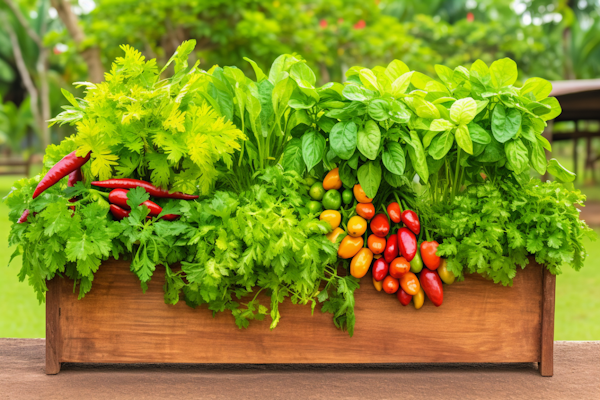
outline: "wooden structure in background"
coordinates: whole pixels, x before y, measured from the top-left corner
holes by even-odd
[[[595,137],[600,137],[600,131],[588,131],[581,125],[580,121],[600,121],[600,79],[583,80],[556,81],[552,81],[553,89],[550,95],[557,97],[562,109],[562,113],[553,122],[568,121],[573,121],[575,124],[575,131],[566,133],[553,133],[551,123],[546,133],[550,141],[573,140],[573,151],[574,171],[577,175],[579,158],[578,151],[578,145],[579,139],[586,139],[586,157],[584,167],[584,171],[589,168],[595,181],[595,164],[600,158],[597,154],[592,154],[592,139]]]
[[[4,159],[0,158],[0,175],[25,175],[26,177],[30,177],[31,157],[26,160],[19,158],[8,158]],[[2,167],[7,167],[10,169],[6,170]]]
[[[214,318],[206,306],[193,309],[181,302],[174,306],[165,304],[163,297],[164,269],[157,268],[146,293],[142,293],[136,276],[130,272],[128,262],[111,260],[102,264],[94,279],[92,290],[80,301],[74,293],[72,281],[57,277],[48,283],[46,319],[46,374],[58,374],[62,363],[398,363],[487,363],[538,362],[542,376],[553,376],[554,295],[555,277],[531,258],[530,265],[518,272],[511,288],[496,284],[478,275],[470,275],[462,282],[444,286],[444,304],[437,309],[428,299],[421,310],[401,306],[395,296],[375,291],[370,274],[361,280],[361,287],[356,292],[356,326],[353,338],[333,327],[331,314],[321,313],[319,306],[311,317],[311,306],[294,305],[287,301],[280,305],[282,317],[277,329],[269,330],[269,321],[253,321],[248,329],[238,330],[230,313],[218,313]],[[268,305],[270,299],[262,295],[261,302]]]

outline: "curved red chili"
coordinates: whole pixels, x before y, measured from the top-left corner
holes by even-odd
[[[374,235],[381,237],[385,237],[389,233],[390,227],[388,219],[386,215],[381,213],[376,215],[371,221],[370,224],[370,228]]]
[[[385,260],[388,264],[392,262],[395,258],[397,258],[399,254],[398,249],[398,244],[397,235],[395,234],[391,234],[386,243],[386,247],[383,254],[384,254],[384,258]]]
[[[126,210],[131,209],[127,203],[128,198],[127,197],[128,190],[124,189],[113,189],[109,194],[109,202],[122,208]],[[146,200],[141,205],[147,206],[150,211],[149,216],[156,217],[162,212],[162,208],[157,204],[149,200]],[[160,218],[167,220],[173,220],[179,217],[178,215],[170,214],[165,215]]]
[[[410,262],[414,257],[417,251],[417,241],[415,235],[407,228],[403,227],[398,230],[398,242],[400,253],[406,260]]]
[[[91,152],[84,157],[76,157],[76,151],[73,152],[64,157],[51,168],[37,186],[32,197],[34,199],[50,187],[57,183],[63,178],[82,166],[90,159]]]
[[[21,224],[27,222],[27,220],[30,214],[30,210],[26,208],[20,217],[17,222],[17,224]]]
[[[391,220],[395,223],[400,223],[401,221],[401,213],[399,204],[396,202],[391,202],[387,207],[387,212]]]
[[[110,211],[116,220],[121,220],[129,216],[130,212],[129,210],[126,210],[114,204],[110,204]]]
[[[421,229],[420,222],[418,216],[414,211],[410,210],[405,210],[401,215],[401,219],[404,224],[416,235],[420,234],[420,227]]]
[[[178,192],[170,193],[167,191],[156,187],[150,183],[141,180],[122,178],[124,179],[112,179],[104,181],[95,181],[91,183],[94,186],[113,189],[117,188],[124,189],[132,189],[137,187],[141,187],[145,189],[147,193],[154,197],[163,198],[168,198],[188,200],[193,200],[198,198],[200,196],[186,194]]]
[[[383,259],[385,258],[379,258],[373,263],[372,270],[373,278],[377,281],[381,281],[387,276],[389,267],[388,263]]]
[[[399,301],[403,306],[407,306],[410,302],[411,301],[413,296],[406,293],[402,288],[398,288],[400,289],[397,292],[397,297]]]
[[[437,271],[433,271],[426,268],[421,271],[420,276],[420,283],[425,293],[435,306],[438,307],[443,303],[443,288],[442,283]]]

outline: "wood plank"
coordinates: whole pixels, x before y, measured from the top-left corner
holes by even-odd
[[[61,288],[62,278],[58,277],[47,282],[48,291],[46,294],[46,374],[59,374],[61,365],[60,360],[61,356],[60,349],[61,340],[60,336],[61,332],[60,328],[61,300],[62,293]]]
[[[361,288],[356,291],[356,330],[352,338],[334,327],[330,314],[322,314],[318,307],[312,317],[309,306],[292,305],[288,300],[280,306],[282,317],[279,325],[273,332],[268,329],[270,321],[253,321],[247,330],[238,330],[230,313],[220,313],[214,317],[205,306],[194,310],[181,302],[174,306],[163,304],[164,269],[157,269],[146,293],[142,294],[138,279],[131,273],[127,261],[109,261],[103,264],[95,277],[92,290],[83,300],[77,300],[70,284],[63,285],[61,294],[62,322],[60,326],[62,338],[61,362],[76,362],[131,363],[135,362],[170,363],[385,363],[408,362],[536,362],[540,360],[541,344],[542,270],[532,259],[528,267],[518,272],[512,287],[503,287],[476,275],[467,276],[466,280],[445,287],[444,305],[436,309],[428,299],[421,310],[401,306],[396,297],[374,290],[370,275],[361,280]],[[269,305],[269,298],[259,296],[264,305]]]
[[[541,356],[539,366],[540,375],[550,377],[554,374],[553,373],[554,322],[555,306],[555,296],[556,276],[551,274],[546,268],[543,268],[543,292],[542,315],[541,350]]]

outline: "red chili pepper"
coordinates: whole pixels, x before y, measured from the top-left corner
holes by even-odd
[[[421,228],[419,219],[417,215],[414,211],[410,210],[406,210],[402,213],[401,218],[402,222],[417,236],[420,232],[420,228]]]
[[[428,269],[424,269],[420,274],[420,284],[428,298],[432,301],[435,306],[438,307],[443,303],[443,288],[442,283],[437,271],[432,271]]]
[[[397,258],[399,254],[398,249],[398,243],[397,236],[396,234],[392,234],[388,239],[386,245],[386,247],[384,251],[384,257],[385,261],[389,264],[390,263],[396,258]]]
[[[67,186],[69,187],[73,187],[78,182],[83,180],[83,178],[80,167],[69,174]],[[69,202],[74,202],[78,201],[74,198],[70,198]],[[69,208],[73,211],[75,211],[75,206],[70,206]]]
[[[30,210],[26,208],[20,217],[17,222],[17,224],[21,224],[27,222],[27,220],[30,214]]]
[[[397,297],[399,301],[403,306],[407,306],[410,302],[411,301],[413,296],[407,293],[401,288],[400,288],[397,293]]]
[[[387,262],[382,258],[378,258],[373,264],[372,270],[373,278],[377,281],[381,281],[387,276],[389,267]]]
[[[439,267],[440,263],[440,257],[436,255],[437,248],[439,244],[437,241],[425,241],[421,243],[420,249],[421,251],[421,256],[426,267],[431,270],[435,270]]]
[[[387,212],[391,220],[395,223],[400,223],[401,221],[401,212],[399,204],[396,202],[391,202],[387,207]]]
[[[390,227],[388,219],[386,215],[381,213],[376,215],[371,221],[370,224],[370,228],[374,235],[381,237],[385,237],[389,233]]]
[[[90,159],[91,152],[85,157],[76,157],[76,150],[66,156],[53,166],[44,177],[37,186],[32,197],[34,199],[50,187],[57,183],[63,178],[82,166]]]
[[[131,209],[127,203],[127,197],[128,189],[113,189],[109,194],[109,202],[123,208],[123,209],[127,210]],[[142,205],[148,207],[150,211],[149,216],[156,217],[162,212],[162,208],[157,204],[149,200],[142,202],[141,206]],[[171,214],[167,214],[160,218],[167,220],[173,220],[179,217],[177,215]]]
[[[188,200],[193,200],[198,198],[200,196],[186,194],[177,192],[173,193],[169,193],[168,191],[160,189],[149,183],[141,180],[129,179],[124,178],[122,179],[114,179],[103,181],[95,181],[90,184],[99,187],[115,189],[115,188],[128,189],[132,189],[137,187],[141,187],[145,189],[147,193],[154,197],[163,198],[168,198]]]
[[[129,216],[130,212],[129,210],[126,210],[114,204],[110,204],[110,210],[112,214],[117,220],[121,220]]]
[[[400,253],[409,263],[413,259],[417,251],[417,241],[415,235],[407,228],[403,227],[398,230],[398,242]]]

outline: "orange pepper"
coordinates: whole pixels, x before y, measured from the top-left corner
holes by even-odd
[[[360,184],[356,184],[353,188],[353,192],[356,199],[359,203],[371,203],[373,199],[367,197],[365,193]]]
[[[341,220],[341,215],[339,211],[333,210],[324,210],[320,215],[320,220],[324,220],[328,222],[331,226],[332,230],[334,230],[339,227]]]
[[[323,187],[326,191],[329,190],[333,189],[337,190],[341,188],[342,186],[342,182],[340,178],[339,172],[339,168],[334,168],[336,169],[331,170],[326,176],[323,181]]]
[[[368,243],[368,248],[375,254],[381,254],[385,250],[386,244],[386,239],[381,237],[379,237],[373,234],[371,234],[368,238],[367,245]]]
[[[423,306],[424,302],[425,295],[423,289],[421,288],[419,288],[419,290],[416,295],[412,296],[414,297],[412,298],[415,309],[419,309]]]
[[[383,285],[383,281],[376,281],[374,277],[372,278],[373,284],[374,286],[377,291],[382,291]]]
[[[338,251],[338,255],[340,258],[347,259],[354,257],[359,251],[363,246],[365,240],[361,237],[354,237],[347,235],[341,242]]]
[[[412,272],[408,272],[404,274],[400,280],[400,284],[402,288],[407,294],[415,296],[418,292],[421,287],[420,283],[416,275]]]
[[[373,258],[373,254],[370,249],[366,248],[361,248],[357,253],[352,259],[350,267],[350,271],[352,276],[359,279],[366,275],[371,265]]]
[[[347,228],[349,236],[357,237],[362,236],[365,232],[367,228],[367,223],[365,219],[359,216],[352,216],[348,222]]]
[[[333,231],[326,235],[327,239],[334,243],[336,243],[338,237],[345,232],[344,230],[338,227],[333,230]]]
[[[375,214],[375,208],[373,204],[371,203],[358,203],[356,207],[356,210],[357,214],[367,220],[369,220],[373,218]]]

